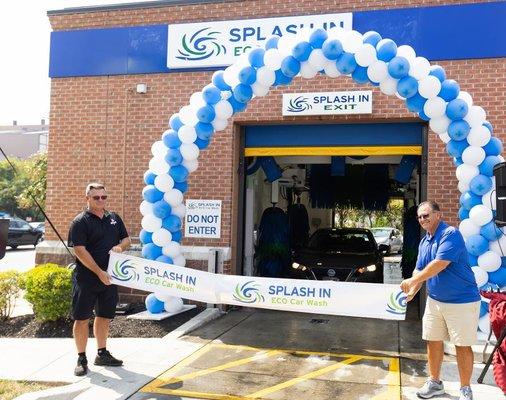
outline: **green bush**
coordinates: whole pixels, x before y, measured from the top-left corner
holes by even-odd
[[[32,304],[36,318],[43,321],[54,321],[69,316],[71,307],[72,291],[72,284],[71,279],[72,271],[68,268],[49,263],[47,264],[39,265],[25,273],[23,286],[26,291],[25,299]]]
[[[4,272],[0,272],[0,319],[6,319],[10,317],[14,308],[16,297],[18,296],[20,289],[20,274],[15,271],[6,271]]]

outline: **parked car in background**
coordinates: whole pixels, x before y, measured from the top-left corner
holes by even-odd
[[[9,229],[8,234],[7,245],[13,249],[17,249],[16,248],[21,245],[31,245],[36,246],[43,238],[43,233],[39,229],[33,228],[30,224],[23,220],[18,218],[10,218],[9,223]]]
[[[29,225],[43,233],[44,235],[45,231],[45,223],[43,222],[30,222]]]
[[[306,247],[296,251],[293,256],[293,277],[301,278],[305,277],[309,279],[383,283],[383,256],[382,251],[386,250],[386,245],[378,246],[371,231],[363,228],[325,228],[315,231],[310,238]]]
[[[375,228],[371,228],[371,230],[377,243],[387,245],[388,249],[385,254],[396,253],[401,253],[403,246],[403,237],[400,231],[392,227],[377,227]]]

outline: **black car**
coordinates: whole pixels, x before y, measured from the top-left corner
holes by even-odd
[[[383,245],[378,246],[371,231],[363,228],[328,228],[318,230],[310,237],[307,246],[295,251],[292,265],[294,274],[292,276],[300,278],[305,277],[311,279],[324,280],[322,279],[345,281],[383,283],[383,258],[382,251],[384,251]]]
[[[35,246],[41,241],[43,237],[43,233],[39,229],[33,228],[30,224],[23,220],[18,218],[10,218],[8,234],[7,245],[13,249],[15,249],[21,245],[31,245]]]

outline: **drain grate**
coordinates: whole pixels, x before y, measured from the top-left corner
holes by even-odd
[[[326,324],[330,321],[327,319],[319,319],[315,318],[310,320],[310,323],[317,324]]]

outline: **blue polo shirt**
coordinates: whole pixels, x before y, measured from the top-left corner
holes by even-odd
[[[466,303],[479,301],[480,297],[474,274],[469,264],[468,255],[464,240],[460,232],[455,228],[441,221],[433,236],[427,233],[420,243],[416,269],[420,271],[424,269],[427,264],[434,260],[441,260],[450,261],[450,264],[442,271],[433,277],[428,279],[427,284],[428,295],[435,300],[446,303]]]

